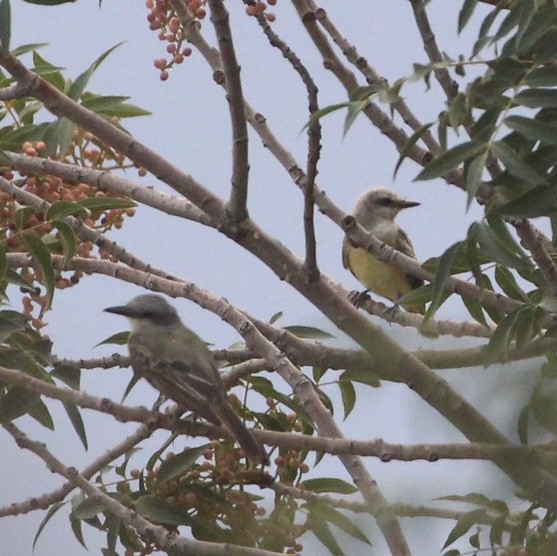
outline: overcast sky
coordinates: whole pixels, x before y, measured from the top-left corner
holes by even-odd
[[[135,0],[104,0],[100,10],[94,0],[49,9],[13,0],[12,45],[47,42],[40,54],[52,63],[67,69],[66,76],[74,78],[105,50],[123,40],[127,42],[106,59],[93,78],[90,89],[98,93],[132,96],[131,101],[154,113],[125,124],[139,139],[221,196],[227,196],[230,182],[230,129],[224,92],[213,82],[210,69],[196,52],[162,84],[152,61],[165,54],[164,47],[147,27],[145,5]],[[139,257],[197,284],[264,319],[283,310],[283,324],[309,324],[329,330],[348,346],[342,336],[319,312],[260,263],[224,237],[185,220],[162,219],[150,208],[144,208],[112,237]],[[342,135],[343,114],[334,114],[323,120],[323,148],[317,184],[346,211],[364,190],[380,185],[391,187],[407,198],[421,202],[421,206],[403,213],[399,221],[410,234],[420,261],[441,254],[449,245],[463,238],[469,225],[482,214],[476,207],[466,212],[464,194],[441,182],[411,182],[419,168],[407,160],[393,182],[393,169],[398,157],[394,147],[362,117],[344,139]],[[276,135],[304,166],[306,137],[300,132],[307,119],[305,90],[278,51],[270,49],[254,21],[245,16],[241,2],[228,2],[246,99],[265,116]],[[411,73],[413,62],[427,62],[406,0],[353,0],[349,3],[328,0],[320,3],[338,27],[380,73],[392,80]],[[126,328],[121,319],[101,312],[103,307],[122,303],[141,292],[138,287],[101,277],[83,279],[78,287],[57,293],[47,329],[57,355],[84,358],[111,353],[115,348],[93,348],[102,339]],[[402,385],[385,385],[379,389],[360,388],[357,409],[342,426],[348,436],[364,439],[380,437],[392,443],[463,441],[463,437]],[[507,479],[490,473],[490,464],[383,464],[369,459],[369,469],[390,501],[430,503],[436,496],[477,491],[495,495]],[[302,196],[286,174],[251,131],[249,210],[253,218],[297,254],[303,253]],[[49,448],[67,464],[80,468],[136,427],[113,424],[113,420],[95,415],[88,419],[90,450],[85,454],[55,401],[48,404],[59,419],[56,434],[49,434],[22,419],[22,427],[48,442]],[[62,483],[33,457],[16,449],[7,435],[2,433],[0,505],[38,495]],[[346,100],[344,90],[322,64],[288,0],[279,0],[275,28],[317,77],[322,106]],[[513,424],[515,403],[501,404],[507,390],[498,389],[500,369],[445,373],[464,396],[477,396],[480,371],[483,395],[474,398],[476,405],[506,431]],[[456,36],[456,15],[461,2],[430,1],[431,21],[443,49],[453,57],[470,52],[474,31]],[[319,213],[316,218],[320,270],[352,289],[359,285],[342,266],[340,258],[341,231]],[[182,299],[175,302],[184,320],[207,341],[222,348],[241,338],[215,316]],[[44,513],[35,512],[28,515],[0,520],[0,538],[13,556],[31,554],[31,540]],[[63,509],[45,529],[36,550],[37,556],[87,553],[75,540]],[[453,522],[433,533],[430,522],[403,520],[415,556],[430,556],[440,549]],[[110,395],[117,401],[130,376],[126,371],[88,371],[83,388],[94,395]],[[413,109],[424,122],[433,120],[445,105],[438,91],[425,96],[423,83],[412,83],[403,88]],[[447,345],[445,339],[435,343],[392,326],[387,331],[409,348]],[[128,403],[149,405],[155,396],[148,386],[135,390]],[[464,319],[465,311],[457,302],[440,311],[440,318]],[[372,526],[373,550],[365,554],[386,554],[382,538]],[[102,544],[99,535],[83,528],[93,555]],[[126,176],[146,186],[162,187],[153,177],[140,179],[131,171]],[[202,26],[211,42],[215,36],[208,21]],[[333,466],[330,472],[348,480],[345,470]],[[507,386],[519,378],[509,369]],[[326,473],[326,463],[316,469],[316,476]],[[471,345],[464,339],[457,346]]]

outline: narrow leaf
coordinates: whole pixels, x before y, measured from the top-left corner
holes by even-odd
[[[171,458],[167,459],[161,464],[158,476],[158,480],[161,484],[170,480],[183,474],[191,468],[199,457],[206,451],[210,444],[207,444],[202,446],[185,450]]]
[[[350,494],[357,492],[357,488],[355,486],[340,479],[334,478],[322,478],[318,479],[307,479],[301,483],[308,490],[315,493],[327,493]]]
[[[319,503],[312,503],[307,505],[310,513],[314,519],[317,514],[321,520],[322,519],[333,524],[344,532],[362,542],[370,545],[371,543],[365,534],[348,518],[342,513],[328,505]]]
[[[465,0],[461,9],[459,13],[458,20],[458,33],[460,34],[470,19],[479,0]]]
[[[381,387],[381,382],[378,376],[374,373],[368,370],[362,370],[348,369],[340,376],[340,380],[345,380],[354,382],[358,382],[373,387]]]
[[[355,405],[356,401],[356,394],[355,389],[353,385],[350,381],[341,379],[339,382],[339,386],[341,394],[344,411],[344,419],[346,419],[352,411]]]
[[[135,503],[135,509],[139,515],[156,524],[173,525],[175,526],[184,525],[192,526],[195,522],[186,511],[179,508],[162,499],[152,495],[146,495],[138,499]]]
[[[69,225],[62,221],[57,220],[52,222],[52,225],[57,229],[60,234],[60,238],[63,246],[64,252],[64,265],[67,265],[72,258],[75,254],[77,249],[77,245],[75,236],[72,230]]]
[[[443,176],[455,169],[463,162],[472,158],[485,149],[485,144],[480,142],[473,141],[469,141],[456,146],[446,151],[427,165],[416,177],[413,181],[427,180]]]
[[[40,401],[40,396],[38,393],[32,392],[24,388],[16,386],[10,389],[4,396],[0,398],[0,423],[7,423],[18,418],[19,417],[28,413],[34,405]]]
[[[43,274],[43,278],[47,291],[47,302],[41,311],[41,315],[52,306],[51,305],[55,287],[55,274],[51,256],[46,246],[40,238],[33,234],[29,233],[21,234],[22,241],[32,257],[40,267]]]
[[[294,325],[290,326],[285,326],[284,329],[287,330],[299,338],[310,339],[334,339],[333,335],[323,330],[319,329],[315,327],[298,325]]]
[[[534,186],[535,185],[548,183],[547,182],[546,178],[538,173],[534,168],[524,161],[524,157],[521,156],[504,141],[498,141],[493,143],[491,149],[492,154],[501,160],[504,164],[507,172],[524,180],[530,185]]]
[[[402,150],[400,152],[400,156],[395,166],[393,174],[393,178],[396,177],[398,171],[402,163],[408,155],[414,146],[423,136],[429,129],[433,124],[433,122],[430,122],[423,125],[411,135],[404,145]]]
[[[120,42],[107,50],[96,59],[83,73],[79,75],[70,87],[67,94],[70,98],[77,101],[86,87],[92,75],[103,61],[108,56],[116,49],[124,43]]]
[[[33,542],[32,548],[34,550],[40,535],[47,524],[57,511],[67,503],[65,502],[57,502],[50,506],[45,516],[39,525],[39,527],[34,537]]]
[[[83,445],[85,450],[88,451],[88,442],[84,423],[78,408],[76,405],[70,402],[63,402],[64,407],[70,421],[76,433]]]
[[[130,200],[110,197],[90,197],[82,200],[77,201],[77,205],[92,211],[100,211],[118,209],[126,209],[136,207],[136,203]]]
[[[437,270],[432,285],[432,300],[424,316],[424,323],[431,319],[437,310],[441,305],[445,298],[445,287],[448,279],[451,275],[452,266],[455,259],[462,246],[462,241],[454,244],[446,250],[440,258]]]
[[[486,516],[486,511],[483,509],[478,509],[467,513],[459,519],[454,527],[449,534],[442,548],[444,549],[461,537],[467,533],[474,524],[482,522]]]
[[[0,44],[4,52],[8,53],[10,49],[11,27],[11,8],[9,0],[0,0]]]
[[[102,501],[91,498],[87,498],[73,508],[73,514],[77,519],[81,520],[85,520],[90,519],[101,513],[106,509]]]
[[[521,116],[513,116],[515,115],[505,118],[504,123],[510,128],[519,133],[528,139],[550,144],[557,145],[557,126],[552,124],[536,120]]]

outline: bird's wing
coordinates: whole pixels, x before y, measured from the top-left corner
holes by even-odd
[[[211,381],[206,375],[180,361],[157,358],[153,358],[150,350],[140,343],[129,342],[129,346],[131,362],[135,372],[144,378],[155,388],[167,398],[172,400],[184,408],[216,424],[220,424],[220,420],[207,401],[220,396],[222,391],[219,383]]]
[[[351,245],[347,237],[344,237],[342,247],[342,259],[343,267],[350,270],[352,273],[352,270],[350,266],[349,257],[349,250]]]
[[[399,228],[397,235],[393,244],[392,245],[393,248],[413,259],[417,260],[417,258],[411,241],[406,233],[403,229]],[[424,283],[423,279],[407,274],[406,277],[412,288],[416,289],[422,286]]]

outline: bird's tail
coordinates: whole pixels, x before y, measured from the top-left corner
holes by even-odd
[[[258,463],[268,464],[269,462],[267,454],[263,446],[255,437],[251,431],[247,429],[240,418],[229,404],[227,402],[220,404],[216,404],[213,408],[222,422],[235,438],[244,452],[247,458],[253,462]]]

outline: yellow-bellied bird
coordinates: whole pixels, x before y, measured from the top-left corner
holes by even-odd
[[[357,201],[352,214],[359,224],[378,239],[411,258],[417,259],[412,244],[406,232],[395,223],[395,218],[401,210],[419,205],[421,203],[403,200],[394,191],[384,188],[375,188],[364,193]],[[346,236],[343,241],[342,258],[344,267],[349,269],[352,273],[367,289],[396,303],[401,297],[423,285],[423,280],[408,274],[395,265],[378,260],[374,255],[362,248],[353,246]],[[426,308],[422,306],[406,306],[407,310],[423,314]]]

